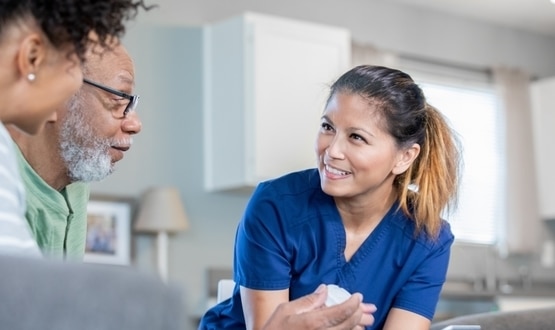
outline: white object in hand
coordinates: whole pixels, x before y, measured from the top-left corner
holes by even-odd
[[[328,286],[327,284],[328,291],[328,295],[325,304],[327,307],[335,305],[340,304],[347,300],[351,295],[349,292],[342,288],[338,286],[333,284],[329,284]]]

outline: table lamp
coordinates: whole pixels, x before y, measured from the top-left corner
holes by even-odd
[[[164,281],[167,281],[168,260],[168,234],[186,230],[189,226],[187,217],[180,196],[179,191],[173,187],[156,187],[146,190],[142,196],[134,228],[136,232],[157,233],[157,256],[158,270],[161,277]]]

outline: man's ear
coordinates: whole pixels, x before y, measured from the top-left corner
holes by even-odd
[[[403,149],[399,151],[397,162],[394,166],[392,170],[392,174],[398,175],[404,173],[410,166],[414,161],[420,152],[420,145],[415,143],[411,146]]]
[[[24,37],[20,45],[17,55],[17,64],[21,75],[31,82],[36,78],[40,65],[44,62],[46,55],[46,45],[42,37],[39,33],[31,33]]]

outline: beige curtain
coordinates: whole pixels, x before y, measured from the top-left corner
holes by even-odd
[[[538,241],[540,224],[539,205],[537,197],[536,168],[533,145],[534,141],[531,101],[529,85],[531,80],[528,74],[517,69],[501,68],[494,68],[493,73],[494,81],[501,99],[505,112],[506,128],[505,137],[507,162],[506,167],[506,209],[507,221],[505,225],[504,236],[500,246],[501,255],[514,254],[525,254],[532,253],[538,250]]]
[[[352,47],[352,67],[365,64],[385,66],[394,68],[398,68],[398,57],[395,53],[387,51],[381,50],[371,45],[361,44],[353,42]]]

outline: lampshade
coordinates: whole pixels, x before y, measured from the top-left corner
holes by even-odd
[[[139,232],[151,232],[155,233],[162,232],[174,232],[186,230],[189,226],[188,221],[183,204],[182,204],[179,192],[176,188],[170,187],[155,187],[147,190],[142,196],[138,214],[135,222],[134,229]]]

